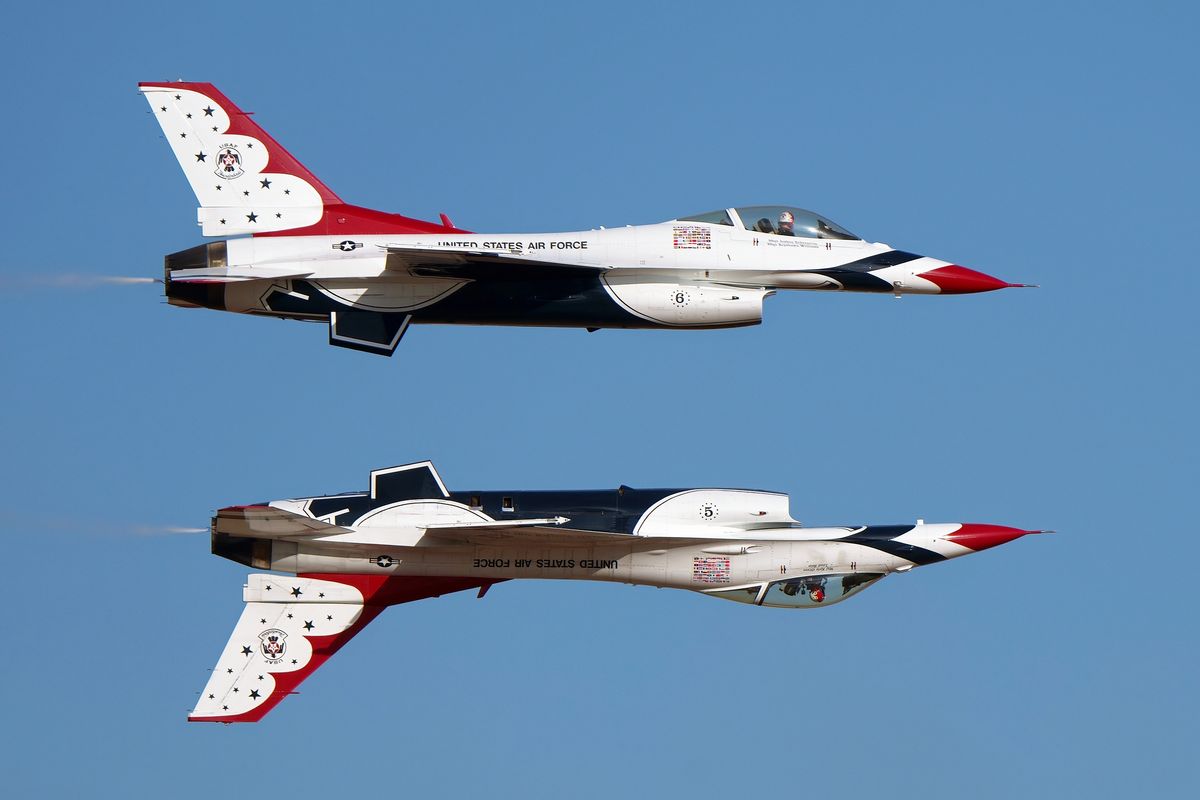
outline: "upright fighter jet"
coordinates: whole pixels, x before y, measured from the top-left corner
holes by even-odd
[[[890,574],[980,551],[1037,531],[994,525],[954,523],[868,526],[804,527],[790,516],[787,495],[766,491],[730,489],[633,489],[578,491],[449,491],[429,461],[372,471],[368,491],[223,508],[212,519],[212,552],[248,566],[287,574],[250,574],[243,593],[246,606],[189,719],[195,721],[256,722],[388,606],[475,588],[480,598],[497,582],[530,578],[605,581],[688,590],[749,605],[793,609],[823,608],[847,599]]]
[[[198,221],[203,235],[217,240],[165,256],[165,292],[170,304],[328,323],[330,344],[390,356],[411,323],[575,327],[593,331],[605,328],[721,328],[760,324],[763,300],[781,288],[894,294],[963,294],[1018,286],[971,269],[864,240],[819,214],[789,205],[755,205],[726,208],[654,224],[562,233],[473,233],[454,226],[446,215],[433,223],[347,204],[210,83],[140,83],[144,94],[198,200]]]

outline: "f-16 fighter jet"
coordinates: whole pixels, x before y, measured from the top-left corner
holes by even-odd
[[[469,324],[601,328],[719,328],[761,323],[763,300],[781,288],[902,294],[961,294],[1019,286],[964,267],[861,239],[825,217],[790,205],[756,205],[727,208],[646,225],[563,233],[473,233],[454,226],[445,214],[437,224],[347,204],[210,83],[140,83],[140,87],[199,201],[198,221],[204,235],[218,240],[165,256],[165,292],[170,304],[328,323],[330,344],[390,356],[410,323]]]
[[[727,489],[619,489],[588,491],[449,491],[429,461],[371,472],[369,491],[223,508],[212,519],[212,552],[248,566],[288,574],[251,574],[244,589],[245,608],[189,720],[197,721],[256,722],[388,606],[475,588],[481,598],[494,583],[527,578],[607,581],[688,590],[749,605],[795,609],[821,608],[839,603],[890,574],[980,551],[1038,531],[983,524],[913,524],[874,526],[804,527],[790,516],[787,495],[766,491]]]

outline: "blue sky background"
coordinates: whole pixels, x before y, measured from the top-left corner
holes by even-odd
[[[369,794],[514,797],[887,793],[890,797],[1109,797],[1189,791],[1197,734],[1194,489],[1196,481],[1196,24],[1191,4],[1007,3],[981,8],[959,3],[478,5],[386,10],[313,3],[170,7],[152,3],[7,9],[0,150],[6,154],[0,284],[5,585],[0,773],[13,796],[314,796]],[[734,204],[785,202],[812,208],[866,237],[1043,288],[939,299],[788,293],[768,300],[764,325],[719,333],[416,327],[392,360],[328,347],[323,327],[167,307],[158,286],[74,286],[104,275],[160,276],[162,255],[200,242],[192,196],[134,84],[181,77],[215,82],[348,201],[487,231],[563,230],[651,222]],[[200,527],[223,504],[365,488],[369,469],[431,457],[450,486],[464,489],[727,485],[789,491],[795,517],[809,523],[980,521],[1062,531],[890,579],[849,602],[818,613],[749,608],[682,592],[567,582],[516,583],[391,609],[258,726],[187,725],[183,720],[240,611],[244,568],[209,554],[205,535],[153,534],[167,526]]]

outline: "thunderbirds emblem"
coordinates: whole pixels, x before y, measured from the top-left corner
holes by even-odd
[[[277,663],[281,661],[286,651],[286,643],[287,633],[278,629],[270,629],[259,634],[261,652],[269,663]]]
[[[217,156],[217,166],[214,173],[224,179],[234,179],[244,174],[240,152],[230,145],[223,145]]]

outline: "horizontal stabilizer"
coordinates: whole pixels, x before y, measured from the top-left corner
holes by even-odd
[[[280,268],[239,266],[240,267],[222,267],[171,271],[171,282],[185,283],[191,281],[201,282],[255,280],[270,279],[274,280],[307,278],[312,275],[311,271],[298,271],[294,268]]]
[[[238,506],[220,509],[213,521],[213,532],[242,537],[265,538],[277,538],[318,537],[349,533],[349,529],[319,521],[312,518],[269,506]]]
[[[251,722],[259,720],[388,606],[482,586],[495,582],[473,578],[405,578],[357,575],[312,577],[251,574],[244,589],[245,608],[188,721]]]
[[[434,277],[470,280],[522,280],[576,278],[584,278],[604,272],[603,268],[555,262],[537,261],[499,253],[473,250],[451,250],[416,247],[402,247],[388,246],[387,251],[386,270],[405,273],[417,277]]]

